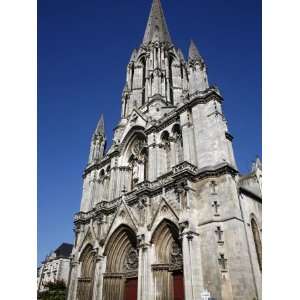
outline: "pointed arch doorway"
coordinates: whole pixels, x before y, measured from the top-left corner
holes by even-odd
[[[183,260],[181,243],[179,239],[179,232],[177,226],[169,220],[163,220],[158,226],[154,232],[152,239],[152,242],[155,247],[155,262],[152,266],[155,290],[155,300],[185,300],[184,295],[184,285],[183,264]]]
[[[138,276],[138,255],[136,235],[132,229],[122,224],[111,236],[104,253],[107,257],[106,264],[106,271],[104,275],[103,294],[103,300],[137,300]]]
[[[95,262],[96,264],[95,256],[95,252],[90,244],[88,244],[84,249],[82,253],[80,258],[81,268],[81,275],[78,280],[77,293],[77,299],[80,300],[92,300],[93,294],[94,275],[95,271]]]

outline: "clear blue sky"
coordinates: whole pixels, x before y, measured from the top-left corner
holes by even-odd
[[[133,48],[138,47],[142,40],[152,0],[113,0],[109,1],[95,0],[39,0],[38,5],[38,258],[39,262],[62,242],[73,242],[73,214],[79,211],[82,185],[81,174],[87,162],[91,136],[101,113],[104,113],[107,138],[111,140],[112,132],[120,117],[121,94],[125,81],[126,67]],[[252,160],[261,153],[261,0],[189,0],[181,1],[161,0],[172,39],[176,46],[181,48],[186,56],[190,38],[195,41],[208,67],[209,83],[218,85],[224,97],[224,110],[231,134],[235,137],[234,148],[239,170],[243,173],[248,171]]]

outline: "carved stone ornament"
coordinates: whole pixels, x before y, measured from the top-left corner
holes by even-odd
[[[170,258],[171,264],[178,266],[182,266],[183,262],[183,259],[182,250],[178,243],[174,241],[173,241],[171,249]]]
[[[138,267],[138,254],[137,250],[133,249],[131,249],[128,253],[124,263],[124,269],[127,270],[136,270]]]
[[[144,140],[139,139],[135,141],[132,147],[132,154],[138,159],[140,159],[141,153],[142,155],[142,150],[143,150],[145,146],[146,148],[146,144]]]

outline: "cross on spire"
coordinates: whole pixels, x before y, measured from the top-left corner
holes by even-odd
[[[150,42],[154,41],[167,42],[171,44],[172,44],[172,42],[167,26],[160,0],[153,0],[152,6],[151,9],[146,28],[143,40],[144,45],[149,43]]]

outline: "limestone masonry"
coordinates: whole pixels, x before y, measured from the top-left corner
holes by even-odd
[[[80,210],[74,217],[75,231],[75,242],[71,257],[71,267],[68,291],[68,300],[195,300],[206,299],[229,300],[261,300],[261,222],[262,200],[261,192],[262,168],[259,158],[253,164],[251,174],[242,176],[237,169],[232,144],[232,140],[222,108],[223,99],[217,87],[209,85],[205,63],[194,42],[191,42],[187,62],[181,50],[174,46],[166,24],[160,1],[154,0],[141,46],[133,51],[126,72],[126,81],[122,96],[121,120],[115,129],[112,146],[107,151],[103,115],[100,119],[92,138],[88,162],[83,175],[83,191]]]

